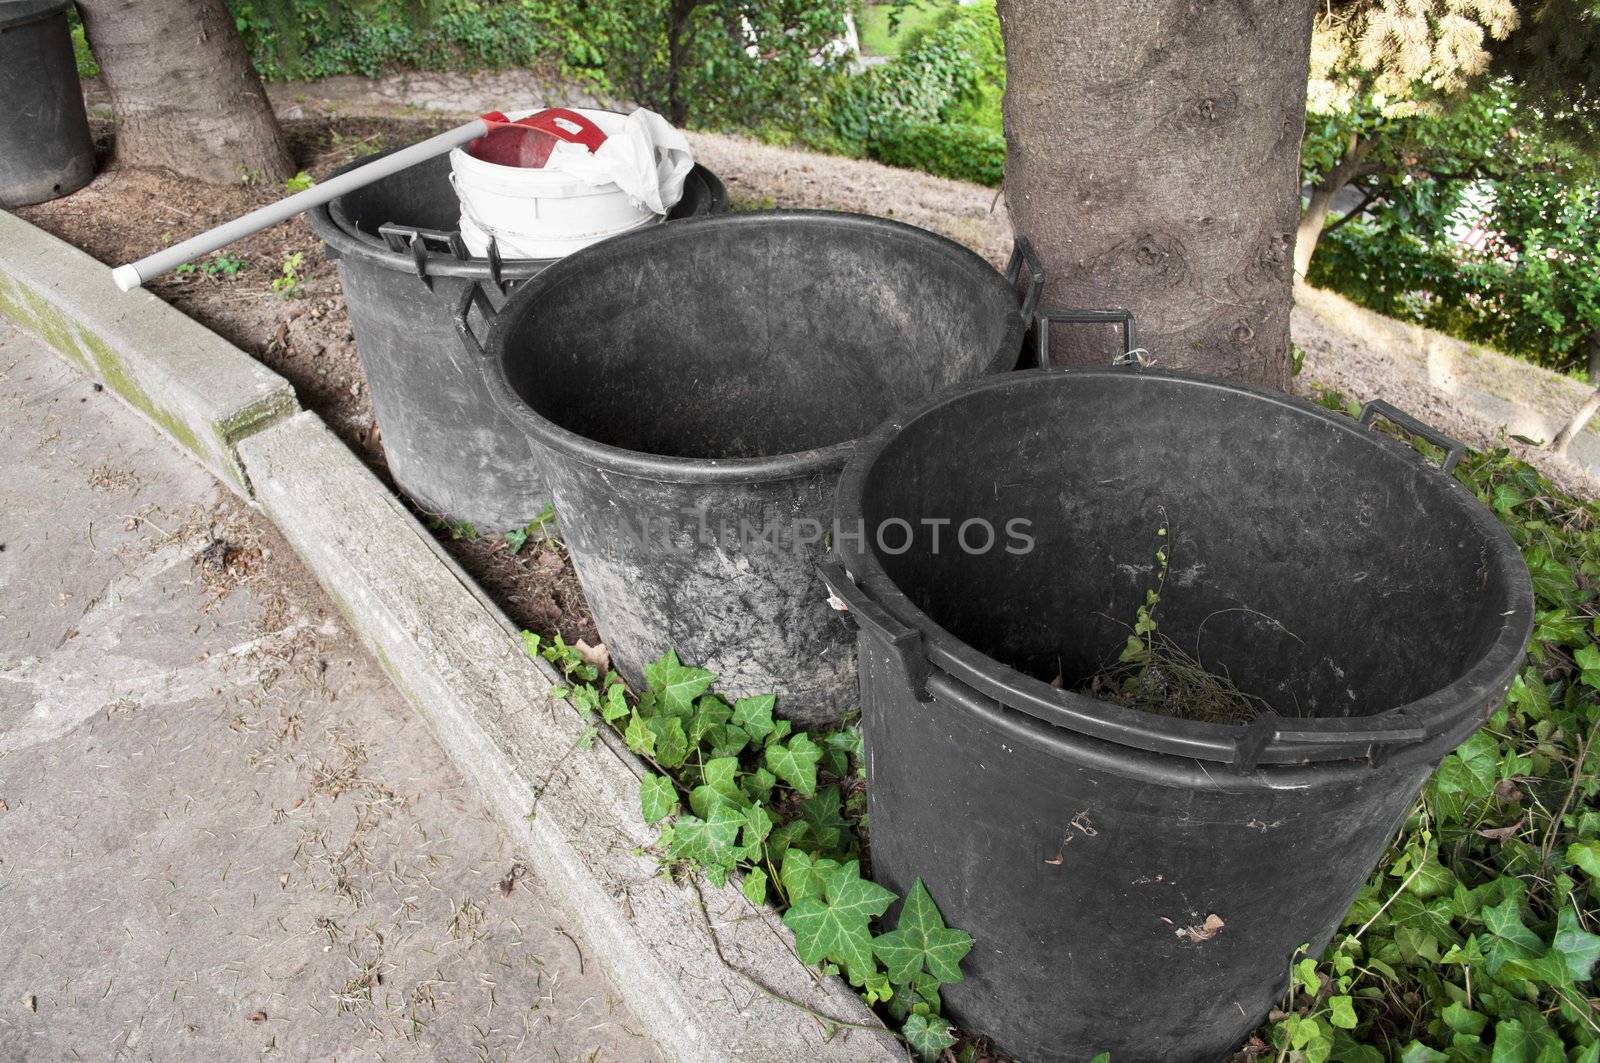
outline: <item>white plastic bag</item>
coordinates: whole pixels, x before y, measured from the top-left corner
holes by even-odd
[[[641,108],[628,115],[621,131],[608,132],[607,138],[593,154],[579,143],[557,143],[544,169],[569,174],[595,186],[613,183],[641,206],[658,215],[666,215],[681,199],[684,181],[694,164],[689,145],[683,134],[657,113]]]

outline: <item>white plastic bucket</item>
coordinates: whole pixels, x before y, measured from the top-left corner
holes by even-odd
[[[460,233],[471,255],[485,256],[491,236],[495,238],[501,258],[560,258],[605,238],[659,222],[664,217],[639,204],[614,183],[592,185],[570,175],[552,170],[513,167],[486,162],[457,147],[450,152],[451,180],[461,204]],[[600,110],[576,109],[609,136],[622,130],[627,116]],[[523,112],[509,116],[514,120],[532,112]]]

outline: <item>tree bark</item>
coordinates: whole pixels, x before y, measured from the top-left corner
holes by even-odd
[[[1371,142],[1362,140],[1352,131],[1346,152],[1339,162],[1313,186],[1306,209],[1302,215],[1297,229],[1294,260],[1294,273],[1303,279],[1307,275],[1316,245],[1323,232],[1329,210],[1334,199],[1341,190],[1360,173],[1366,154],[1370,151]]]
[[[1578,409],[1572,418],[1551,443],[1551,448],[1556,454],[1565,457],[1573,441],[1600,408],[1600,388],[1597,388]]]
[[[1159,364],[1283,389],[1288,381],[1293,242],[1299,211],[1299,156],[1315,0],[998,0],[1009,77],[1003,107],[1007,141],[1006,198],[1015,229],[1032,240],[1046,266],[1045,306],[1126,307],[1135,313],[1141,342]],[[1056,360],[1104,364],[1115,345],[1108,335],[1092,349],[1056,350]],[[1061,329],[1052,334],[1081,341],[1083,330]]]
[[[102,69],[117,120],[116,159],[125,166],[166,168],[180,175],[214,183],[233,183],[249,176],[276,183],[294,175],[294,163],[261,84],[223,0],[79,0],[87,41]]]
[[[1596,388],[1578,409],[1570,420],[1550,444],[1551,449],[1558,455],[1565,457],[1573,441],[1582,431],[1600,408],[1600,387]],[[1589,357],[1589,383],[1598,384],[1596,369],[1600,362],[1600,331],[1590,333],[1588,337]]]

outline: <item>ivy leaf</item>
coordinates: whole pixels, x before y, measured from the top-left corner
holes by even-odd
[[[626,692],[624,686],[620,683],[615,683],[608,688],[605,700],[601,708],[602,717],[607,723],[614,724],[619,720],[629,715],[630,711],[626,701]]]
[[[1329,1023],[1338,1029],[1352,1030],[1357,1027],[1358,1021],[1351,996],[1346,995],[1334,995],[1329,998],[1328,1002],[1330,1009]]]
[[[781,861],[796,841],[808,828],[804,822],[796,820],[786,823],[772,832],[767,839],[766,848],[772,860]]]
[[[774,823],[771,817],[761,805],[754,804],[744,810],[744,824],[741,843],[750,859],[759,859],[761,846],[772,830]]]
[[[736,757],[724,757],[705,762],[702,774],[705,783],[694,788],[690,796],[690,805],[697,815],[706,816],[716,807],[728,805],[741,810],[749,802],[740,789],[736,779],[738,764]]]
[[[829,786],[801,804],[799,811],[800,818],[805,824],[818,849],[825,852],[841,852],[850,847],[846,843],[852,834],[849,822],[842,816],[843,802],[838,786]]]
[[[762,696],[738,699],[733,710],[732,723],[739,726],[757,743],[762,742],[774,729],[773,712],[776,700],[775,695],[767,694]]]
[[[671,781],[664,777],[651,773],[641,781],[640,797],[642,813],[647,824],[652,825],[672,814],[678,809],[677,792]]]
[[[584,717],[589,718],[600,708],[600,699],[599,692],[590,684],[579,684],[573,688],[571,702],[580,712]]]
[[[1566,860],[1582,869],[1592,879],[1600,884],[1600,841],[1592,840],[1581,840],[1571,844],[1566,851]]]
[[[709,694],[701,697],[696,703],[688,733],[691,746],[699,746],[710,731],[727,723],[733,711],[721,698]]]
[[[770,772],[764,768],[759,768],[744,777],[742,787],[747,796],[753,801],[767,801],[776,782],[776,777]]]
[[[624,733],[624,739],[629,749],[637,755],[655,757],[655,736],[645,719],[636,712],[634,712]]]
[[[852,985],[861,985],[875,970],[869,926],[871,919],[881,915],[896,898],[892,892],[859,876],[859,864],[854,860],[825,873],[822,897],[810,896],[791,905],[782,918],[795,934],[797,950],[803,962],[816,965],[826,959],[840,965]]]
[[[805,899],[823,896],[827,874],[840,867],[839,862],[825,858],[815,859],[799,848],[790,848],[783,855],[779,876],[788,895],[791,905]]]
[[[768,880],[765,870],[759,867],[754,867],[744,873],[742,885],[742,894],[753,904],[759,906],[765,906]]]
[[[1294,976],[1297,983],[1307,994],[1315,997],[1321,990],[1321,982],[1317,972],[1317,964],[1315,959],[1309,958],[1300,959],[1294,969]]]
[[[738,799],[741,795],[736,779],[738,768],[738,760],[732,757],[724,757],[711,759],[705,763],[703,771],[704,784],[711,788],[720,792],[731,798]]]
[[[970,936],[960,930],[947,928],[941,914],[922,881],[919,877],[907,896],[894,931],[878,936],[873,942],[873,951],[883,963],[893,981],[905,985],[925,969],[943,984],[963,981],[960,963],[974,944]]]
[[[1482,914],[1484,925],[1492,936],[1485,951],[1490,975],[1498,975],[1502,967],[1510,960],[1532,960],[1540,954],[1544,947],[1538,935],[1524,925],[1521,917],[1519,900],[1516,896],[1507,897],[1500,905],[1484,908]]]
[[[722,724],[708,729],[705,738],[709,746],[709,754],[714,757],[735,756],[746,748],[750,741],[750,735],[742,728],[732,724]]]
[[[681,767],[687,758],[690,746],[680,718],[674,716],[658,716],[649,720],[646,725],[654,736],[654,758],[662,767],[670,769]]]
[[[942,1009],[938,982],[931,975],[917,975],[910,985],[896,985],[893,996],[886,1007],[893,1019],[902,1022],[915,1009],[939,1013]]]
[[[881,972],[877,972],[866,979],[863,988],[863,996],[869,1006],[888,1002],[894,996],[894,988],[888,976]]]
[[[1572,655],[1581,670],[1581,682],[1589,687],[1600,689],[1600,648],[1593,643],[1586,643]]]
[[[715,809],[706,820],[689,814],[681,816],[674,823],[672,852],[674,856],[697,863],[706,869],[731,867],[735,861],[734,843],[744,818],[736,812],[724,806]]]
[[[1489,1022],[1487,1016],[1469,1009],[1457,1001],[1453,1001],[1440,1012],[1443,1021],[1453,1032],[1473,1036],[1480,1034]]]
[[[1496,1024],[1492,1055],[1493,1063],[1533,1063],[1538,1058],[1539,1046],[1536,1038],[1518,1019],[1503,1019]]]
[[[1449,1063],[1449,1057],[1445,1054],[1434,1049],[1418,1041],[1413,1040],[1406,1047],[1400,1055],[1400,1063]]]
[[[1572,980],[1580,983],[1590,979],[1595,964],[1600,958],[1600,937],[1583,930],[1572,908],[1564,908],[1558,917],[1557,928],[1552,948],[1565,960]]]
[[[821,757],[821,750],[806,733],[802,732],[792,735],[786,745],[771,744],[764,750],[765,765],[779,778],[786,782],[803,796],[813,796],[816,791],[816,766]]]
[[[849,772],[849,764],[852,757],[860,761],[862,753],[862,740],[860,732],[854,728],[846,728],[827,735],[823,742],[824,752],[823,767],[837,777],[844,778]]]
[[[902,1029],[902,1034],[910,1046],[924,1063],[934,1063],[944,1051],[955,1044],[949,1024],[937,1016],[931,1017],[916,1012],[908,1016]]]
[[[645,666],[646,680],[660,698],[662,710],[673,716],[686,717],[693,711],[695,700],[708,688],[715,678],[714,674],[704,669],[685,666],[680,662],[675,650],[669,650],[662,658]]]

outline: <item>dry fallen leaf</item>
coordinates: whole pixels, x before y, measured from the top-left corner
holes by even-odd
[[[1479,829],[1475,832],[1480,836],[1490,840],[1504,840],[1515,835],[1521,828],[1524,819],[1520,818],[1512,824],[1503,827]]]
[[[499,884],[499,888],[504,896],[510,896],[514,890],[517,880],[528,874],[526,866],[520,863],[515,863]]]
[[[609,651],[603,642],[593,646],[589,645],[585,640],[579,638],[573,647],[586,663],[593,665],[602,676],[607,672],[610,666]]]
[[[0,798],[0,813],[8,811],[9,807],[6,801]]]
[[[1523,794],[1514,781],[1507,779],[1502,779],[1495,784],[1494,793],[1498,800],[1505,803],[1520,803],[1523,799]]]
[[[249,1016],[250,1021],[258,1024],[266,1022],[268,1018],[267,1013],[263,1010],[258,1010]]]
[[[1208,915],[1203,924],[1179,927],[1175,932],[1178,937],[1196,943],[1206,942],[1214,939],[1225,925],[1224,920],[1215,913]]]

